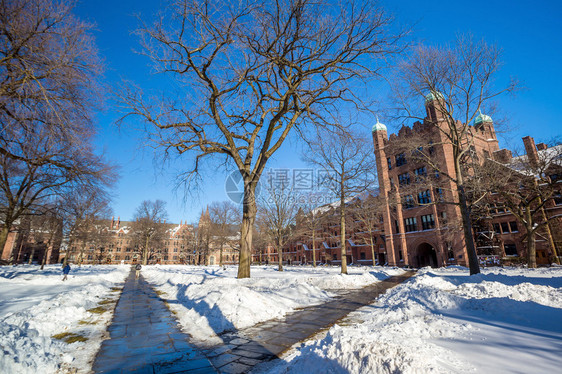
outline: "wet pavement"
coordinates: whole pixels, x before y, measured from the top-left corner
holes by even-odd
[[[217,373],[207,358],[188,342],[189,337],[181,331],[175,318],[167,308],[165,304],[143,278],[136,279],[132,270],[126,281],[115,310],[112,324],[107,328],[111,338],[103,342],[93,364],[93,372],[98,373],[195,373]]]
[[[219,373],[236,374],[249,372],[257,364],[273,360],[296,344],[307,339],[339,322],[350,313],[364,306],[372,304],[376,298],[391,288],[405,281],[416,273],[410,271],[398,276],[394,276],[360,289],[340,291],[337,297],[326,303],[296,310],[283,318],[270,320],[245,329],[220,334],[223,344],[215,346],[197,347],[189,343],[189,337],[180,331],[177,321],[160,298],[143,278],[135,279],[133,270],[126,281],[115,311],[113,321],[108,330],[111,338],[103,342],[93,365],[93,372],[98,373]]]

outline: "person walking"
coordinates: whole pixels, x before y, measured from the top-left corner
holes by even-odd
[[[63,271],[64,276],[62,280],[63,281],[67,280],[68,275],[71,269],[70,265],[68,263],[64,266]]]
[[[139,262],[135,267],[136,273],[135,278],[138,278],[140,274],[140,271],[142,267]]]

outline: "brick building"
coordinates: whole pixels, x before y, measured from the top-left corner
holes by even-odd
[[[56,263],[59,257],[59,251],[62,239],[62,230],[60,224],[48,225],[53,222],[48,222],[40,216],[28,216],[19,220],[9,233],[6,244],[2,250],[0,260],[4,263],[8,264],[27,263],[49,264]]]
[[[428,94],[425,101],[426,116],[423,122],[415,122],[412,127],[403,126],[398,133],[387,136],[386,126],[377,121],[372,130],[381,199],[386,199],[387,203],[382,211],[388,261],[389,265],[421,267],[426,266],[445,266],[449,264],[468,266],[467,252],[464,241],[459,207],[446,202],[457,201],[456,185],[439,173],[440,170],[455,178],[452,146],[444,134],[448,131],[446,122],[436,105],[441,105],[439,95]],[[488,225],[472,227],[480,254],[487,254],[485,249],[493,249],[501,256],[522,256],[525,252],[522,237],[526,234],[518,225],[514,216],[503,208],[493,210]],[[509,151],[499,148],[491,116],[480,113],[468,128],[460,142],[466,146],[467,163],[472,162],[482,164],[486,159],[513,165]],[[548,215],[561,214],[559,203],[554,201],[548,204]],[[527,153],[535,154],[537,150],[531,137],[525,140]],[[547,258],[549,252],[541,242],[539,258]],[[422,143],[412,149],[412,139],[422,139]],[[424,157],[416,157],[404,144],[415,152],[424,152]]]
[[[215,265],[219,263],[220,245],[210,229],[210,219],[208,211],[202,213],[197,228],[182,221],[178,224],[164,223],[166,232],[165,237],[152,252],[148,263],[155,264],[200,264]],[[72,245],[69,260],[76,263],[80,262],[84,264],[133,264],[141,261],[141,255],[135,246],[131,230],[133,222],[123,221],[119,218],[108,221],[102,221],[98,223],[98,231],[97,240],[101,237],[104,239],[85,243],[77,241]],[[240,238],[234,235],[223,244],[223,264],[234,264],[238,263],[238,252],[235,244]],[[64,245],[60,255],[61,260],[68,254]],[[208,236],[203,234],[208,231]]]

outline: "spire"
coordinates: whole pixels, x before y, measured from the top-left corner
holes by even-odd
[[[380,123],[378,115],[376,115],[376,119],[377,121],[375,125],[373,125],[372,130],[373,134],[374,133],[378,131],[387,131],[387,127],[384,124]]]
[[[487,115],[482,113],[481,109],[479,107],[479,115],[475,117],[473,124],[476,126],[482,123],[493,123],[493,121],[491,117]]]

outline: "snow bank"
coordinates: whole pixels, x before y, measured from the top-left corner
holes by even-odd
[[[145,266],[142,271],[143,276],[163,293],[161,297],[167,301],[171,309],[176,315],[185,332],[200,342],[218,343],[216,334],[226,331],[245,328],[266,320],[281,317],[297,308],[323,303],[334,295],[330,290],[360,287],[402,272],[398,269],[374,267],[349,268],[349,275],[339,275],[340,269],[335,267],[314,268],[310,267],[288,267],[282,272],[278,272],[275,267],[252,267],[252,279],[236,279],[237,267],[229,267],[225,269],[217,267],[171,266]]]
[[[272,367],[265,366],[262,370],[271,373],[366,373],[475,372],[557,372],[562,364],[562,358],[559,354],[562,350],[562,268],[529,270],[523,269],[485,269],[481,275],[469,276],[466,269],[456,267],[444,269],[422,269],[419,275],[385,294],[374,304],[351,314],[348,319],[350,325],[334,326],[325,334],[307,342],[288,353],[282,362]]]
[[[98,306],[103,298],[116,299],[119,293],[111,292],[110,288],[123,281],[129,271],[129,267],[115,266],[91,266],[73,267],[67,281],[62,282],[61,269],[59,265],[46,266],[42,272],[38,266],[6,266],[0,267],[0,356],[0,373],[50,373],[72,371],[76,368],[80,372],[88,372],[91,366],[91,362],[100,346],[106,327],[112,316],[112,308],[100,314],[87,311]],[[68,343],[52,337],[65,332],[76,334],[88,340],[82,342]]]

